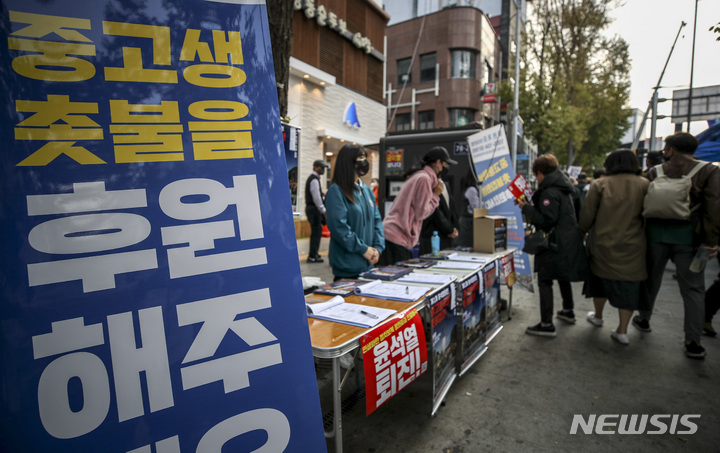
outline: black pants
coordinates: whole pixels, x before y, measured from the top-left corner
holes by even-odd
[[[393,265],[397,262],[407,260],[412,258],[412,251],[400,245],[386,240],[385,249],[382,253],[378,263],[378,265],[385,266]]]
[[[311,231],[309,253],[309,258],[314,258],[319,256],[319,250],[322,233],[322,215],[320,211],[316,206],[312,205],[313,206],[307,206],[305,212],[311,227]]]
[[[539,279],[538,282],[540,302],[541,320],[544,323],[552,323],[553,315],[553,279]],[[574,305],[571,282],[558,279],[558,283],[562,299],[562,305],[564,310],[573,310]]]

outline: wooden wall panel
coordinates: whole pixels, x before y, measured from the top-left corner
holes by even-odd
[[[320,27],[313,21],[307,19],[302,11],[295,11],[293,19],[293,35],[291,49],[291,56],[296,58],[313,66],[318,67],[319,63],[319,59]]]

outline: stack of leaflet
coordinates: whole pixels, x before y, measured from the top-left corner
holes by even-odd
[[[413,259],[404,260],[396,263],[396,265],[413,268],[427,268],[433,266],[437,261],[429,259],[411,258]]]
[[[447,283],[452,282],[456,277],[452,275],[448,274],[426,273],[414,272],[405,276],[404,276],[397,280],[398,283],[415,283],[424,284],[443,285]]]
[[[482,262],[473,262],[450,260],[444,260],[438,262],[432,269],[439,269],[462,270],[475,270],[480,268],[485,264]]]
[[[385,299],[403,301],[416,301],[422,297],[431,290],[431,287],[421,286],[412,286],[395,283],[386,283],[380,280],[377,280],[355,287],[355,293],[362,296]]]
[[[317,294],[322,294],[336,296],[341,296],[345,297],[353,294],[355,289],[359,285],[363,283],[356,280],[339,280],[334,282],[326,284],[313,291]]]
[[[306,305],[308,317],[347,324],[364,328],[373,327],[396,313],[395,310],[363,305],[348,303],[340,296],[336,296],[326,301],[313,303],[306,301]]]
[[[375,280],[377,279],[389,281],[398,279],[400,277],[412,272],[412,269],[404,267],[390,266],[384,266],[386,267],[373,268],[365,272],[360,273],[359,276],[363,278]]]

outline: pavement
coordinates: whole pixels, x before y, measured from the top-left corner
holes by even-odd
[[[607,305],[604,313],[605,325],[597,328],[586,321],[586,313],[593,310],[592,300],[581,295],[582,283],[573,283],[577,323],[572,325],[556,318],[557,338],[548,338],[526,335],[525,328],[540,321],[538,295],[518,289],[512,292],[512,320],[503,312],[503,328],[477,363],[453,384],[435,416],[431,416],[431,377],[426,373],[366,418],[362,373],[353,372],[343,389],[343,452],[383,453],[570,452],[720,452],[720,339],[702,338],[708,356],[703,360],[688,359],[683,352],[683,306],[674,272],[673,264],[669,262],[651,324],[652,332],[644,334],[631,325],[627,328],[630,345],[621,345],[610,338],[610,333],[617,325],[617,310]],[[328,238],[322,238],[320,255],[325,259],[324,263],[306,263],[309,239],[298,239],[298,251],[302,275],[318,277],[329,283],[333,279],[327,256]],[[332,418],[330,365],[328,360],[316,360],[320,398],[326,424]],[[646,427],[638,434],[618,434],[617,423],[623,416],[648,416]],[[579,427],[571,434],[574,417],[581,416],[585,424],[594,415],[597,422],[591,435]],[[710,285],[720,271],[717,260],[711,260],[705,270],[706,286]],[[335,452],[334,440],[328,438],[328,452]],[[559,291],[555,289],[556,312],[559,308]],[[720,317],[716,317],[715,328],[720,331]],[[502,297],[508,298],[508,290],[503,286]]]

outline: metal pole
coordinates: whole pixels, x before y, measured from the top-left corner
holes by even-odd
[[[652,111],[651,130],[651,134],[649,147],[649,151],[653,151],[654,147],[656,132],[657,111],[658,97],[658,93],[655,89],[652,100]]]
[[[674,41],[664,66],[658,81],[654,89],[656,91],[659,89],[661,81],[663,77],[678,38],[679,37],[683,27],[687,24],[683,21],[677,33]],[[637,150],[639,139],[645,126],[648,114],[651,107],[651,101],[650,101],[643,117],[641,124],[636,133],[633,143],[631,147],[632,150]]]
[[[690,79],[689,92],[688,107],[687,128],[687,132],[690,133],[690,126],[692,118],[693,85],[694,58],[695,52],[695,40],[696,32],[697,18],[698,0],[695,0],[695,12],[694,23],[693,38],[692,47],[691,66]]]
[[[511,133],[511,153],[512,171],[516,172],[517,139],[519,104],[519,75],[520,47],[520,15],[521,9],[518,5],[518,0],[513,0],[516,8],[515,53],[515,80],[514,87],[513,110],[513,117]],[[520,0],[520,6],[522,6],[522,0]]]

